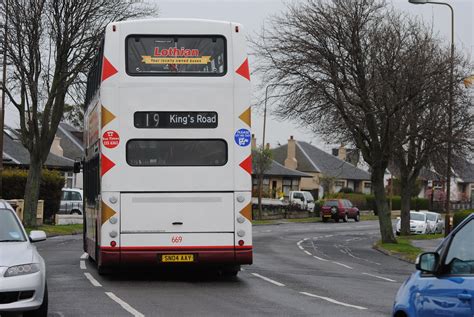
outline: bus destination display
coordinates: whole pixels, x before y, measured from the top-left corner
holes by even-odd
[[[176,129],[187,128],[216,128],[218,125],[218,116],[217,112],[134,112],[134,126],[137,128],[172,128]]]

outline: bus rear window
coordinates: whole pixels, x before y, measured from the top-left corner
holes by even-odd
[[[227,162],[227,143],[223,140],[180,139],[141,139],[139,140],[130,140],[127,144],[126,148],[127,154],[127,163],[132,166],[224,166]]]
[[[226,72],[226,39],[222,36],[168,36],[132,35],[127,37],[126,42],[126,67],[128,75],[137,76],[165,76],[169,75],[186,76],[223,76]]]

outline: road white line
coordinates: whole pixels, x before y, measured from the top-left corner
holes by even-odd
[[[309,238],[304,238],[303,241],[305,241],[309,240]]]
[[[253,275],[266,281],[278,286],[283,287],[286,285],[279,282],[275,281],[271,279],[256,273],[250,273]]]
[[[311,256],[313,255],[309,252],[305,250],[304,251],[305,253]]]
[[[298,241],[297,244],[298,246],[302,244],[301,243],[304,241],[302,240]]]
[[[127,303],[121,299],[111,292],[106,292],[104,293],[117,303],[124,309],[134,316],[137,317],[144,317],[144,314],[143,314],[139,312]]]
[[[367,273],[363,273],[361,274],[370,276],[384,280],[391,282],[395,282],[397,281],[389,278],[388,278],[380,276]]]
[[[84,274],[89,281],[90,281],[93,286],[98,287],[102,287],[102,285],[89,273],[84,273]]]
[[[80,259],[83,260],[87,259],[89,255],[87,253],[83,253],[85,254],[81,255]]]
[[[360,310],[367,310],[367,308],[366,307],[358,306],[342,302],[336,300],[331,298],[322,296],[316,295],[309,293],[305,292],[301,292],[299,293],[307,296],[321,299],[338,305],[354,308]]]
[[[325,262],[329,261],[329,260],[322,258],[321,258],[317,256],[312,255],[314,256],[313,257],[321,261],[325,261]]]
[[[80,269],[85,270],[86,270],[86,268],[85,261],[80,261]]]
[[[298,248],[302,250],[304,250],[304,248],[303,247],[299,245]]]
[[[333,261],[332,263],[345,267],[349,269],[353,269],[353,268],[345,264],[339,262]]]

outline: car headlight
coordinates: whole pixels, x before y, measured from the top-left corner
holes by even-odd
[[[33,263],[31,264],[26,264],[9,267],[6,271],[4,275],[4,277],[11,277],[32,274],[40,271],[40,267],[39,264]]]

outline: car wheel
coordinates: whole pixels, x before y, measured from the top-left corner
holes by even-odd
[[[73,210],[69,213],[72,215],[82,215],[81,211],[76,209]]]
[[[354,217],[355,222],[359,222],[360,220],[360,215],[358,212],[355,218]]]
[[[48,290],[47,285],[46,283],[43,297],[43,301],[40,307],[35,310],[25,312],[23,315],[23,316],[28,317],[47,317],[48,313]]]
[[[345,215],[344,213],[343,222],[348,222],[348,217],[347,212]]]
[[[322,217],[322,221],[323,223],[327,223],[328,222],[328,218],[326,217]]]
[[[334,220],[337,224],[339,222],[339,218],[337,215],[334,219]]]

